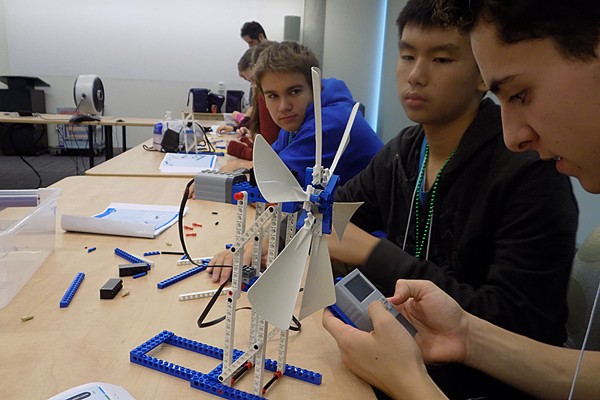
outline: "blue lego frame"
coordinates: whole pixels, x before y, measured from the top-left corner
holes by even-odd
[[[253,186],[250,182],[244,181],[232,185],[230,204],[237,204],[237,200],[234,198],[235,194],[243,191],[247,191],[247,200],[248,204],[259,202],[269,204],[269,203],[262,195],[259,190],[257,186]],[[292,213],[297,211],[301,208],[302,204],[300,203],[281,203],[281,209],[283,212]]]
[[[223,350],[219,348],[177,336],[172,332],[165,330],[134,349],[130,353],[130,362],[188,381],[191,387],[226,399],[257,400],[264,398],[221,384],[218,378],[222,371],[222,363],[207,374],[147,355],[152,350],[162,344],[167,344],[220,360],[223,360]],[[320,386],[322,379],[322,374],[286,364],[284,375]],[[265,359],[265,370],[277,372],[277,362],[269,359]],[[236,349],[233,356],[234,360],[243,355],[242,351]]]
[[[326,188],[317,187],[317,193],[310,196],[310,201],[317,206],[319,211],[323,215],[322,226],[322,234],[330,234],[332,229],[332,222],[334,195],[333,195],[339,184],[339,175],[331,175]],[[235,194],[242,191],[246,191],[248,195],[248,203],[253,203],[257,202],[268,203],[264,198],[257,187],[252,185],[247,181],[235,183],[231,187],[231,197],[230,202],[237,205],[237,200],[234,198]],[[292,203],[282,203],[281,208],[283,212],[292,213],[298,211],[302,208],[302,203],[296,202]],[[312,178],[313,168],[307,167],[305,177],[305,187],[312,183]],[[296,222],[299,229],[304,223],[306,217],[306,213],[304,210]]]

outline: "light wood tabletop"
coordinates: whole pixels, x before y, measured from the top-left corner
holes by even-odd
[[[140,256],[147,251],[180,251],[176,224],[154,239],[143,239],[65,232],[57,222],[56,248],[9,304],[0,310],[0,399],[45,399],[72,387],[95,381],[107,382],[122,386],[138,399],[198,399],[217,398],[192,387],[184,380],[129,362],[129,352],[165,329],[179,336],[222,348],[224,339],[224,323],[199,330],[196,321],[209,299],[178,301],[179,294],[216,288],[205,271],[159,291],[156,284],[189,268],[176,265],[177,255],[152,255],[155,265],[147,276],[137,279],[123,277],[124,288],[113,300],[99,299],[99,288],[110,278],[118,278],[118,265],[128,263],[114,254],[115,247]],[[290,332],[287,363],[323,374],[322,384],[318,386],[284,376],[267,392],[266,397],[274,399],[374,399],[372,389],[343,366],[335,342],[322,326],[320,312],[304,319],[301,333]],[[133,178],[78,176],[65,179],[51,186],[62,190],[58,203],[57,219],[63,214],[91,215],[102,212],[110,202],[179,205],[187,178]],[[192,257],[211,256],[233,240],[235,205],[190,200],[186,223],[196,222],[204,226],[196,229],[197,236],[185,238]],[[152,356],[206,373],[221,362],[173,346],[163,345],[152,351]],[[237,314],[235,347],[244,351],[248,345],[249,310],[239,310]],[[59,308],[59,302],[78,272],[84,272],[86,277],[67,308]],[[211,311],[210,319],[224,315],[225,301],[223,296]],[[278,340],[274,338],[268,342],[267,356],[276,359]],[[240,380],[239,390],[251,391],[252,375]],[[249,305],[243,293],[237,307]],[[34,316],[32,320],[22,321],[21,316]],[[95,251],[88,253],[88,247],[96,247]],[[126,289],[131,294],[121,297]]]
[[[0,123],[7,123],[42,124],[67,124],[71,122],[72,114],[58,114],[38,113],[28,116],[21,116],[14,112],[0,111]],[[85,125],[95,125],[128,126],[152,127],[161,119],[159,118],[126,117],[116,116],[97,116],[98,120],[86,121],[77,122],[78,124]],[[215,114],[195,113],[196,120],[203,123],[209,120],[209,124],[220,124],[224,119],[223,114]]]
[[[160,165],[166,153],[152,150],[152,138],[143,143],[128,150],[92,168],[86,170],[85,174],[92,176],[123,176],[146,177],[193,177],[196,173],[180,173],[164,172],[160,170]],[[216,148],[217,152],[221,152],[225,154],[217,157],[217,166],[219,169],[236,158],[226,154],[226,150],[221,148]],[[224,135],[215,140],[213,144],[223,148],[233,135]]]
[[[30,116],[20,116],[16,113],[12,112],[4,112],[0,111],[0,123],[42,124],[67,124],[71,123],[72,114],[56,114],[36,113]],[[157,118],[121,117],[114,116],[97,116],[98,120],[82,121],[77,124],[84,125],[119,126],[139,126],[152,127],[160,120]]]
[[[107,160],[113,158],[113,141],[112,126],[120,126],[122,131],[122,141],[123,151],[127,149],[126,140],[126,126],[151,127],[158,122],[157,118],[118,117],[112,116],[96,116],[92,120],[76,122],[79,125],[87,126],[88,134],[88,143],[93,143],[94,137],[92,131],[94,126],[102,126],[104,133],[104,151]],[[21,116],[16,112],[10,112],[0,111],[0,123],[13,124],[34,124],[53,125],[51,124],[64,125],[73,124],[72,118],[73,114],[57,114],[35,113],[29,116]],[[95,153],[93,147],[88,145],[89,166],[93,167],[95,163],[94,158]]]
[[[174,176],[193,177],[195,173],[179,173],[177,174],[160,171],[160,165],[166,153],[152,150],[152,138],[143,143],[132,148],[92,168],[86,170],[85,174],[92,176],[124,176],[147,177],[172,177]],[[220,162],[224,156],[218,158],[218,162]]]

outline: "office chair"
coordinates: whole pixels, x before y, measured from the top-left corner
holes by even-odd
[[[584,242],[575,256],[568,289],[568,297],[569,315],[567,325],[568,339],[564,346],[580,349],[583,343],[592,309],[600,281],[600,225],[594,230]],[[586,350],[600,351],[600,301],[599,299],[586,346]]]
[[[225,103],[226,105],[226,113],[232,113],[233,111],[237,111],[242,112],[242,104],[244,93],[244,91],[236,90],[227,90]]]

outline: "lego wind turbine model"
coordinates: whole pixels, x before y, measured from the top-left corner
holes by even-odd
[[[328,222],[332,220],[340,240],[351,216],[361,203],[333,203],[333,193],[339,179],[333,173],[350,139],[350,133],[359,105],[355,104],[350,115],[346,128],[330,169],[321,166],[322,158],[321,81],[319,68],[313,67],[312,72],[315,120],[315,164],[312,170],[312,181],[304,190],[286,166],[263,138],[258,134],[254,146],[254,169],[257,185],[261,193],[266,200],[273,203],[302,202],[307,216],[301,229],[248,291],[248,298],[254,310],[268,322],[283,331],[289,328],[304,274],[307,258],[310,257],[299,316],[302,319],[318,310],[335,303],[336,299],[331,265],[327,242],[323,231],[331,232],[331,224],[325,229],[324,217],[329,214]]]

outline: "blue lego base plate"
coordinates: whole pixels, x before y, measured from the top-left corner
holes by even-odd
[[[167,344],[220,360],[223,360],[223,349],[218,348],[178,336],[171,332],[165,330],[134,349],[130,353],[130,362],[188,381],[192,387],[226,399],[255,400],[264,398],[221,384],[218,379],[222,369],[222,363],[207,374],[147,355],[152,350],[162,344]],[[320,386],[322,379],[322,374],[286,364],[284,375],[293,378],[308,382]],[[265,370],[277,372],[277,362],[269,359],[265,359]],[[239,350],[234,350],[233,359],[237,359],[244,353]]]

